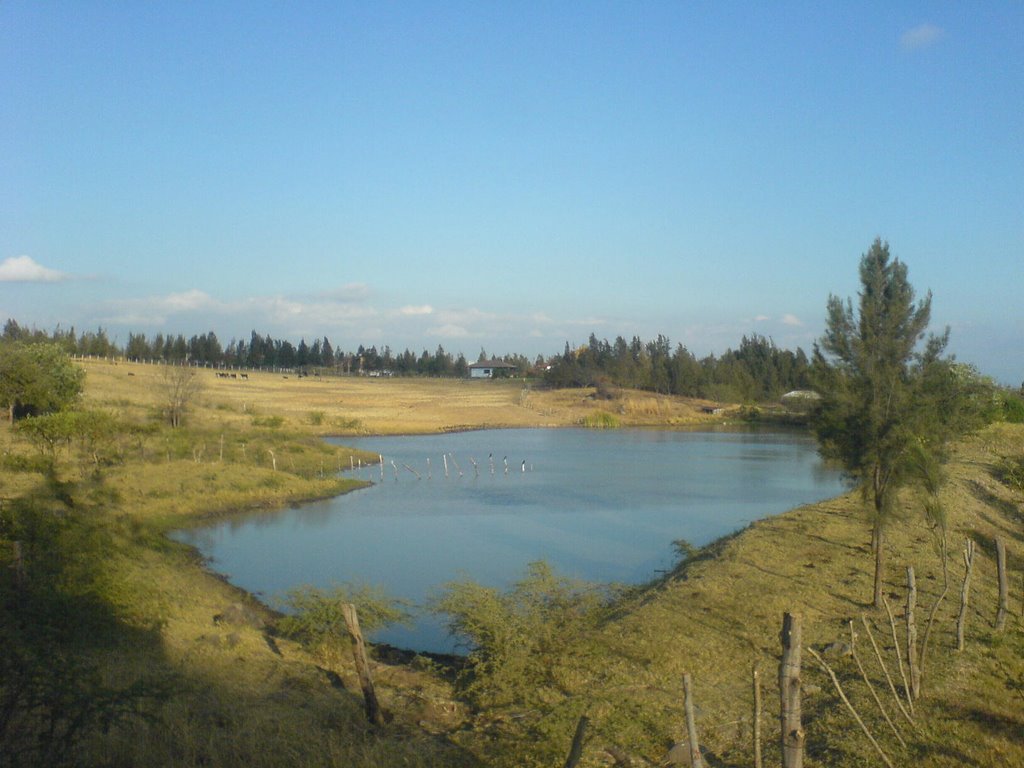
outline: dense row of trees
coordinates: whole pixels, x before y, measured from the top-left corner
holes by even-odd
[[[737,350],[728,350],[718,358],[713,355],[698,359],[680,343],[673,349],[669,339],[662,335],[646,343],[634,336],[630,343],[620,336],[612,344],[591,334],[588,344],[575,350],[566,345],[563,355],[553,360],[546,374],[548,382],[559,387],[597,385],[603,381],[619,386],[663,393],[737,402],[774,400],[787,391],[808,386],[809,361],[805,353],[799,349],[795,352],[779,349],[772,340],[756,335],[743,338]]]
[[[309,344],[303,338],[296,344],[252,331],[249,339],[231,340],[225,347],[213,331],[188,338],[181,334],[175,335],[158,333],[150,338],[141,333],[130,333],[123,349],[109,339],[104,329],[78,334],[73,327],[66,331],[59,328],[51,333],[20,325],[11,318],[5,324],[0,341],[41,342],[54,343],[67,354],[103,357],[122,356],[134,361],[161,361],[213,367],[296,369],[332,369],[347,373],[382,373],[405,376],[409,375],[463,377],[469,375],[468,362],[462,353],[452,354],[439,345],[435,351],[424,350],[418,354],[408,349],[396,354],[387,346],[380,350],[375,346],[365,347],[361,345],[353,352],[334,347],[326,336]],[[502,360],[515,366],[520,375],[525,375],[543,359],[532,362],[523,355],[506,355]],[[490,359],[482,349],[478,360]]]

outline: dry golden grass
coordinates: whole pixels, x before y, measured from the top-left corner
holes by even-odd
[[[219,378],[213,370],[198,369],[203,388],[198,398],[205,411],[226,423],[244,423],[260,417],[278,416],[291,428],[305,428],[319,434],[409,434],[461,429],[508,427],[557,427],[578,425],[595,412],[606,411],[615,415],[622,426],[689,426],[721,422],[722,417],[708,415],[700,409],[709,402],[630,391],[612,400],[595,400],[593,389],[547,390],[517,379],[493,380],[344,377],[327,376],[298,378],[293,374],[249,372],[246,379]],[[137,415],[160,407],[164,367],[139,364],[87,361],[87,403],[99,407],[125,409]]]
[[[892,654],[886,619],[866,606],[872,588],[868,530],[859,497],[846,496],[762,521],[716,544],[676,573],[625,600],[616,618],[552,662],[552,710],[548,713],[488,712],[469,720],[445,681],[426,670],[376,663],[381,696],[397,721],[382,733],[364,726],[355,674],[346,658],[335,660],[344,689],[333,688],[320,659],[281,639],[273,649],[262,629],[214,623],[214,616],[241,602],[270,620],[270,611],[207,571],[193,553],[162,538],[166,529],[206,515],[280,506],[344,489],[327,471],[347,462],[348,453],[314,439],[319,434],[428,432],[492,426],[572,426],[603,411],[625,425],[696,425],[721,420],[701,412],[702,403],[635,392],[597,401],[590,390],[540,391],[518,382],[403,379],[284,379],[281,374],[250,373],[248,380],[218,378],[210,371],[199,371],[204,387],[187,428],[174,438],[164,431],[105,471],[103,485],[111,500],[103,513],[122,534],[122,547],[106,558],[110,601],[132,635],[102,664],[107,681],[127,681],[154,673],[171,676],[175,692],[159,709],[160,726],[140,722],[95,738],[89,746],[93,763],[157,765],[521,765],[525,747],[546,744],[551,755],[568,746],[576,716],[585,711],[594,723],[583,765],[609,765],[605,746],[617,745],[654,763],[682,733],[681,673],[694,675],[702,739],[726,766],[749,765],[749,669],[759,661],[765,678],[765,748],[777,765],[771,720],[782,611],[799,610],[805,618],[805,642],[816,646],[848,638],[847,621],[865,613],[875,621],[890,661]],[[1015,585],[1024,569],[1022,499],[992,474],[1001,457],[1024,455],[1024,428],[1003,425],[963,443],[952,463],[944,498],[950,511],[951,587],[934,630],[919,722],[906,752],[893,745],[877,715],[866,716],[899,765],[1024,765],[1024,690],[1014,692],[1012,681],[1024,686],[1019,588],[1006,636],[992,634],[995,595],[992,537],[1009,541]],[[906,564],[917,572],[920,630],[941,587],[942,573],[934,536],[921,522],[919,500],[907,493],[901,501],[907,519],[890,531],[886,590],[901,616]],[[807,663],[808,766],[852,766],[875,764],[857,731],[823,677]],[[132,364],[87,363],[86,404],[141,423],[155,419],[161,407],[161,368]],[[956,553],[967,535],[979,542],[966,653],[950,650],[962,567]],[[33,472],[0,475],[0,495],[19,496],[40,480]],[[836,662],[863,715],[872,704],[851,676],[848,659]],[[27,452],[4,427],[0,447],[4,452]],[[69,460],[64,475],[80,471]]]

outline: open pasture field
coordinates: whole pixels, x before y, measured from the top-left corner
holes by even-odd
[[[709,415],[701,410],[711,402],[632,391],[624,392],[609,400],[597,400],[593,389],[548,390],[521,379],[477,380],[347,376],[308,376],[300,378],[293,373],[232,372],[225,377],[210,369],[195,369],[203,387],[197,400],[205,417],[227,422],[278,417],[291,428],[308,428],[319,434],[405,434],[479,428],[577,426],[596,414],[610,414],[621,426],[689,426],[722,422],[722,416]],[[154,409],[159,407],[165,366],[89,360],[83,362],[88,377],[86,390],[89,403],[103,407]]]

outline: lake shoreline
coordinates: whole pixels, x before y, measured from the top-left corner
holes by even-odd
[[[291,583],[318,583],[317,554],[294,555],[269,568],[265,556],[244,554],[247,545],[262,553],[287,541],[273,531],[296,531],[311,525],[318,549],[330,541],[330,582],[382,584],[395,596],[423,606],[425,584],[433,590],[463,575],[503,589],[521,575],[529,561],[546,560],[560,573],[600,584],[623,583],[639,588],[677,566],[671,542],[684,538],[708,547],[757,520],[782,514],[805,502],[810,489],[797,492],[803,499],[784,500],[812,476],[824,477],[841,492],[835,472],[823,476],[815,453],[809,452],[804,433],[788,429],[670,429],[630,428],[606,431],[574,427],[558,429],[474,430],[473,442],[453,444],[452,434],[366,437],[353,441],[359,451],[397,460],[395,480],[359,479],[364,490],[381,485],[378,494],[340,505],[297,503],[274,510],[243,510],[211,528],[209,519],[198,521],[192,543],[204,527],[209,538],[200,554],[222,574],[254,594],[273,595],[285,592],[288,584],[273,581],[297,559],[301,570]],[[375,642],[414,651],[449,654],[452,647],[438,633],[443,620],[421,609],[416,626],[430,626],[433,640],[419,645],[401,627],[386,633]],[[753,483],[736,502],[703,497],[737,485],[736,479],[719,482],[700,462],[738,476],[741,488]],[[546,538],[508,560],[508,538],[528,543],[538,531]],[[580,476],[571,447],[599,474],[592,481]],[[468,456],[487,456],[489,447],[495,451],[495,472],[489,472],[486,458],[470,470]],[[755,452],[746,471],[731,458],[734,451]],[[423,455],[436,454],[432,480],[423,466]],[[600,462],[618,463],[629,474],[625,480]],[[366,441],[408,445],[405,449],[367,447]],[[505,472],[499,457],[505,449],[516,458]],[[614,571],[593,567],[605,557],[614,558]],[[565,500],[559,495],[565,477],[574,477]],[[424,503],[437,510],[422,518],[414,510]],[[521,472],[519,452],[529,455],[530,471]],[[491,507],[493,493],[515,505]],[[224,546],[222,536],[255,543]],[[442,455],[449,460],[451,478],[442,476]],[[358,543],[369,535],[374,543],[362,551]],[[397,571],[380,564],[398,558]],[[541,481],[556,484],[553,488],[533,487]],[[533,460],[545,468],[534,475]],[[487,562],[484,572],[470,562]],[[389,554],[378,548],[387,540]]]

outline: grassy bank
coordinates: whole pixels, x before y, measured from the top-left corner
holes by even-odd
[[[625,594],[603,620],[551,648],[536,664],[536,686],[485,709],[471,710],[445,674],[425,659],[373,663],[381,698],[395,720],[382,730],[366,726],[358,682],[348,656],[313,652],[275,633],[273,612],[208,572],[195,553],[166,539],[166,531],[208,517],[283,506],[343,492],[352,485],[334,474],[353,454],[319,440],[323,434],[404,433],[493,426],[570,426],[591,420],[622,425],[691,425],[711,422],[699,402],[625,393],[600,401],[589,391],[534,391],[521,383],[386,379],[302,380],[267,374],[225,380],[208,371],[185,430],[160,425],[161,371],[153,366],[88,364],[86,406],[114,414],[130,428],[95,451],[78,445],[58,449],[55,473],[46,471],[41,453],[2,427],[2,581],[5,617],[36,631],[40,659],[24,658],[44,702],[16,725],[26,733],[56,723],[58,736],[72,725],[72,717],[131,693],[108,727],[95,715],[47,760],[27,745],[25,764],[153,765],[521,766],[562,764],[580,714],[592,722],[581,765],[657,764],[684,734],[681,674],[695,678],[699,731],[715,765],[752,765],[750,670],[758,662],[764,674],[766,764],[778,764],[776,741],[778,636],[783,611],[802,613],[806,643],[818,648],[849,639],[848,620],[868,616],[891,670],[897,667],[887,618],[867,608],[871,589],[870,534],[859,497],[847,496],[763,521],[700,552],[661,581]],[[997,425],[958,446],[943,495],[950,513],[950,591],[936,614],[916,728],[899,722],[903,748],[878,714],[848,655],[829,657],[856,707],[897,765],[1024,765],[1024,654],[1020,594],[1024,532],[1021,491],[1000,480],[1003,460],[1024,455],[1024,429]],[[879,763],[824,675],[805,657],[807,765],[854,766]],[[904,609],[906,564],[916,568],[920,632],[944,581],[936,534],[923,525],[919,500],[909,493],[900,500],[905,519],[891,530],[887,591],[899,622]],[[962,565],[958,554],[967,536],[978,542],[965,651],[952,651]],[[995,633],[994,541],[1007,540],[1015,591],[1006,632]],[[856,647],[890,712],[897,711],[862,631]],[[25,585],[15,585],[12,540],[25,541]],[[19,743],[8,727],[4,744]]]
[[[848,652],[851,619],[858,634],[855,647],[892,718],[901,718],[861,623],[862,615],[872,622],[888,668],[901,687],[888,616],[871,608],[870,532],[859,495],[848,495],[759,522],[708,547],[664,579],[622,599],[602,627],[568,643],[563,652],[546,661],[545,682],[524,701],[482,713],[469,741],[493,739],[509,748],[504,765],[550,765],[566,754],[579,715],[589,717],[591,734],[583,765],[611,764],[611,755],[629,755],[636,765],[658,765],[686,735],[681,678],[688,671],[695,681],[699,731],[712,765],[753,766],[752,668],[761,668],[765,701],[765,763],[779,765],[777,675],[782,614],[787,611],[802,613],[805,644],[825,653],[853,704],[896,765],[1024,765],[1024,629],[1020,589],[1024,535],[1021,493],[997,479],[1003,456],[1022,454],[1024,429],[995,426],[961,445],[952,464],[944,498],[950,510],[950,590],[937,612],[929,643],[923,693],[913,714],[917,726],[898,721],[903,747],[878,711]],[[918,593],[917,623],[923,640],[927,616],[943,588],[943,572],[937,533],[924,525],[919,500],[909,493],[901,501],[905,520],[891,530],[886,588],[903,645],[907,565],[915,568]],[[879,758],[834,689],[831,681],[804,653],[804,712],[808,765],[835,766],[879,765]],[[1007,542],[1015,594],[1005,632],[993,630],[997,604],[994,538]],[[959,552],[968,536],[979,545],[971,585],[965,651],[956,652],[955,628],[963,566]]]

